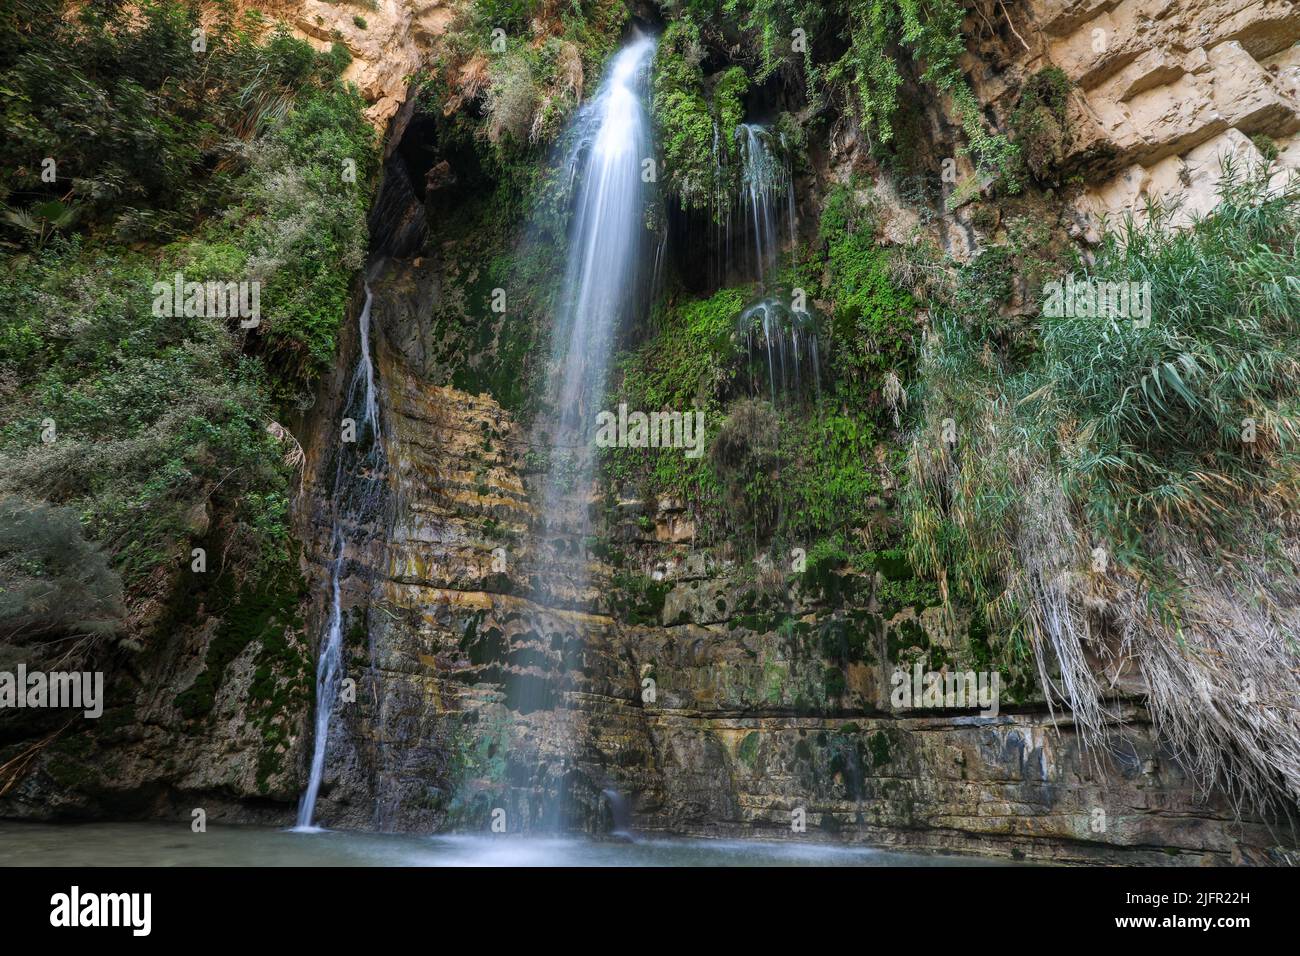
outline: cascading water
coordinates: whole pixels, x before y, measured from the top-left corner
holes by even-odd
[[[741,315],[739,329],[745,340],[752,368],[765,358],[768,389],[771,401],[776,404],[778,393],[801,392],[806,379],[810,378],[819,399],[821,375],[818,337],[814,322],[808,312],[794,310],[787,302],[775,297],[768,297],[747,308]]]
[[[644,86],[655,46],[653,38],[638,36],[616,55],[603,85],[578,116],[568,165],[578,185],[571,228],[566,271],[552,341],[552,375],[549,392],[556,415],[550,435],[551,457],[542,516],[548,528],[558,524],[572,489],[585,490],[591,481],[594,463],[589,434],[603,393],[614,333],[638,301],[644,275],[647,232],[644,219],[647,189],[642,176],[642,161],[651,156],[649,121],[644,102]],[[582,527],[563,529],[570,533],[585,534],[585,509],[579,509]]]
[[[820,397],[820,362],[816,325],[807,309],[806,296],[781,297],[771,291],[779,255],[782,224],[789,229],[790,246],[795,242],[795,216],[793,182],[788,162],[780,157],[785,153],[770,127],[742,122],[736,129],[736,141],[741,164],[736,208],[743,250],[738,262],[769,292],[765,298],[747,308],[741,317],[739,330],[746,343],[752,367],[765,363],[769,396],[774,404],[779,393],[800,390],[809,376]],[[728,242],[727,256],[733,251]]]
[[[576,116],[567,161],[575,188],[566,268],[555,318],[548,397],[555,414],[544,424],[550,463],[544,485],[537,576],[559,582],[564,596],[557,601],[554,589],[541,588],[534,596],[540,605],[581,604],[587,583],[587,568],[582,544],[591,527],[587,504],[595,469],[594,423],[604,397],[605,382],[616,330],[644,305],[656,260],[645,218],[650,186],[643,180],[643,162],[653,155],[646,99],[649,68],[656,48],[654,38],[637,34],[614,58],[597,94]],[[544,826],[555,827],[562,823],[562,797],[545,808]],[[551,687],[548,701],[526,700],[528,710],[556,700]],[[538,693],[534,684],[515,697]],[[565,735],[560,718],[554,732]]]
[[[343,623],[341,580],[345,564],[346,528],[356,526],[369,515],[377,495],[384,461],[382,443],[379,439],[379,409],[369,342],[373,296],[367,283],[364,304],[358,319],[360,354],[344,403],[345,416],[351,417],[355,428],[354,441],[341,443],[338,449],[332,499],[334,514],[331,534],[330,605],[319,655],[316,679],[316,713],[312,759],[308,784],[300,803],[296,829],[310,830],[323,776],[331,720],[338,698],[342,675]]]
[[[781,220],[785,220],[793,239],[794,217],[792,180],[787,163],[778,158],[772,131],[766,126],[743,123],[736,127],[736,140],[741,163],[738,201],[741,224],[745,237],[745,251],[744,264],[761,283],[767,281],[775,267],[779,248],[778,230]]]
[[[579,184],[574,212],[565,279],[553,340],[554,402],[561,415],[554,444],[570,448],[585,443],[593,412],[592,403],[601,401],[614,330],[627,315],[638,290],[646,233],[644,214],[647,195],[642,173],[643,161],[652,155],[643,87],[655,47],[653,37],[638,37],[616,55],[605,82],[577,120],[578,132],[568,163]]]
[[[715,286],[724,286],[747,280],[757,280],[764,285],[773,279],[784,233],[793,247],[796,224],[792,173],[783,141],[770,127],[761,124],[741,123],[736,126],[733,151],[722,150],[719,131],[715,128],[714,159],[719,192],[709,213],[714,222],[713,279]]]

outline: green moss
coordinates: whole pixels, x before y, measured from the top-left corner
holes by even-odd
[[[685,207],[704,208],[737,187],[735,129],[743,118],[745,96],[751,82],[742,67],[733,65],[714,77],[706,78],[700,66],[702,43],[698,26],[690,18],[671,21],[662,37],[655,57],[653,115],[662,158],[662,181],[667,191]]]
[[[743,738],[737,750],[737,757],[744,764],[752,770],[757,760],[760,742],[760,734],[756,731],[752,731]]]
[[[611,579],[611,606],[621,620],[632,625],[659,625],[662,621],[663,609],[667,595],[672,588],[671,581],[656,581],[647,575],[618,570]]]
[[[1280,150],[1276,141],[1271,137],[1262,133],[1251,137],[1251,142],[1265,160],[1270,163],[1274,162],[1280,154]]]
[[[888,764],[891,754],[891,749],[889,737],[884,731],[878,731],[870,737],[869,749],[870,747],[871,764],[873,768],[879,768]]]
[[[824,251],[827,281],[821,293],[832,305],[831,333],[835,352],[835,368],[846,393],[859,401],[879,389],[882,375],[890,370],[904,378],[913,352],[915,303],[910,294],[894,285],[890,275],[888,253],[874,242],[874,212],[859,201],[852,187],[840,186],[828,195],[819,224],[819,241]]]
[[[1010,124],[1025,161],[1036,178],[1045,183],[1056,184],[1069,139],[1067,120],[1068,99],[1072,85],[1067,75],[1060,68],[1053,66],[1039,71],[1024,85],[1019,103],[1010,118]]]
[[[824,660],[837,662],[842,665],[862,663],[868,658],[868,635],[863,629],[854,626],[853,622],[844,618],[834,618],[821,624],[818,631],[819,649]]]
[[[909,618],[889,626],[887,630],[887,657],[891,663],[911,663],[911,658],[904,659],[903,652],[918,649],[925,652],[930,646],[928,635],[915,619]]]
[[[887,619],[910,607],[919,614],[924,608],[937,606],[942,603],[936,583],[914,577],[900,580],[885,580],[880,586],[876,594],[881,613]]]
[[[744,118],[744,97],[750,88],[750,80],[742,66],[732,66],[721,73],[714,84],[713,101],[720,141],[725,144],[732,144],[728,149],[734,149],[736,128]]]
[[[847,688],[845,676],[840,668],[832,664],[824,665],[822,670],[824,693],[827,700],[836,700],[843,696]]]
[[[279,571],[239,589],[230,605],[221,612],[221,621],[208,645],[203,669],[189,688],[177,695],[174,702],[186,719],[195,720],[206,717],[213,707],[227,668],[253,641],[262,645],[252,688],[252,700],[267,699],[273,704],[284,704],[284,700],[275,700],[271,685],[270,663],[288,656],[286,632],[302,628],[298,610],[304,591],[304,583],[296,569],[286,562]],[[218,593],[228,594],[232,587],[228,577],[218,588]]]
[[[716,192],[713,156],[714,119],[704,94],[704,77],[697,62],[692,62],[691,52],[700,46],[698,30],[689,20],[670,23],[660,42],[655,61],[653,114],[662,156],[663,181],[666,188],[685,205],[705,205]]]
[[[849,556],[842,539],[838,535],[827,538],[819,539],[811,548],[807,549],[805,557],[805,568],[800,582],[810,592],[832,600],[837,597],[842,579],[840,572],[847,564]]]

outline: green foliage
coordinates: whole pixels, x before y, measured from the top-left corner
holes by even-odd
[[[72,649],[65,642],[70,639],[105,636],[118,632],[125,616],[120,577],[110,569],[106,555],[85,539],[79,520],[74,510],[11,498],[0,501],[0,641],[39,641],[55,648],[56,655],[64,660]]]
[[[39,195],[39,156],[59,156],[59,191],[70,190],[81,211],[71,235],[31,241],[0,287],[0,450],[0,490],[71,506],[123,579],[128,605],[162,602],[188,558],[188,545],[216,522],[224,527],[221,561],[237,573],[264,572],[287,560],[290,476],[284,444],[268,430],[287,402],[309,394],[317,374],[332,363],[336,334],[365,254],[367,186],[378,163],[360,95],[337,80],[347,58],[336,49],[324,54],[278,30],[259,42],[253,19],[239,29],[221,17],[207,28],[208,53],[192,53],[190,9],[166,2],[145,5],[136,19],[111,4],[91,4],[63,19],[61,3],[23,0],[24,9],[50,14],[27,31],[0,19],[0,85],[19,91],[5,108],[18,133],[3,144],[12,195]],[[227,317],[157,315],[152,289],[180,272],[187,281],[259,281],[261,325],[247,332]],[[186,238],[161,248],[116,246],[114,236],[171,236],[183,232]],[[105,184],[126,177],[120,190]]]
[[[626,393],[646,409],[683,409],[693,407],[717,407],[718,396],[735,375],[730,366],[737,353],[734,337],[737,320],[744,308],[748,290],[741,288],[725,288],[705,299],[689,301],[668,309],[660,315],[658,336],[624,363]]]
[[[772,406],[768,401],[746,398],[728,401],[736,385],[741,352],[736,342],[736,322],[746,302],[746,289],[724,289],[709,298],[683,303],[662,313],[657,334],[621,361],[622,379],[608,401],[643,410],[700,408],[705,414],[708,455],[691,460],[675,449],[610,449],[605,452],[605,478],[613,484],[639,484],[645,494],[665,494],[687,499],[695,510],[702,540],[741,540],[757,547],[777,538],[803,544],[834,532],[847,532],[865,522],[867,500],[881,488],[870,459],[876,438],[874,426],[857,411],[841,411],[831,394],[820,404]]]
[[[245,226],[233,243],[249,254],[248,271],[264,283],[261,299],[267,364],[276,372],[276,396],[289,397],[310,389],[317,376],[332,366],[338,329],[352,295],[352,278],[364,263],[368,239],[366,186],[377,170],[374,135],[364,118],[364,102],[354,88],[337,86],[304,94],[281,123],[258,143],[257,159],[244,182],[247,188],[243,202],[210,231],[223,237],[237,224]],[[341,173],[355,162],[355,182],[346,181]]]
[[[756,550],[781,542],[805,548],[818,540],[855,541],[869,519],[870,501],[882,491],[876,455],[882,390],[887,373],[905,375],[914,355],[914,302],[891,280],[888,252],[873,243],[872,209],[846,185],[830,192],[819,227],[819,245],[787,266],[780,285],[799,286],[831,306],[831,321],[821,329],[822,385],[773,404],[744,395],[755,380],[743,373],[749,361],[739,320],[755,292],[744,288],[724,289],[707,298],[679,303],[660,311],[651,337],[618,364],[623,376],[608,402],[645,410],[699,408],[705,412],[708,455],[692,461],[674,449],[610,449],[605,456],[605,477],[615,486],[634,485],[644,494],[672,495],[692,503],[700,542],[741,542]]]
[[[725,70],[716,78],[713,90],[713,102],[720,142],[727,145],[728,155],[733,155],[736,128],[744,118],[744,97],[750,88],[750,81],[744,69],[739,66],[732,66]]]
[[[1054,66],[1042,69],[1026,82],[1017,107],[1010,117],[1010,123],[1025,161],[1036,178],[1042,182],[1055,184],[1068,141],[1067,111],[1069,94],[1072,84],[1060,68]]]
[[[528,32],[529,22],[542,6],[541,0],[474,0],[471,10],[474,23],[477,30],[490,35],[491,31],[498,28],[505,30],[508,34]]]
[[[708,448],[709,461],[722,489],[729,530],[744,533],[756,541],[767,541],[776,530],[781,517],[781,501],[777,487],[780,465],[781,422],[770,402],[747,398],[734,402]]]
[[[1130,222],[1122,234],[1111,236],[1083,278],[1150,283],[1153,315],[1149,329],[1126,327],[1124,323],[1044,318],[1042,332],[1042,369],[1031,381],[1029,407],[1044,430],[1076,415],[1080,425],[1075,442],[1062,448],[1061,463],[1068,468],[1067,490],[1086,503],[1089,516],[1112,540],[1136,543],[1135,530],[1142,525],[1171,519],[1227,535],[1240,512],[1239,502],[1271,494],[1295,465],[1300,419],[1296,374],[1300,371],[1300,252],[1296,190],[1269,197],[1263,177],[1237,183],[1228,169],[1223,205],[1185,232],[1167,232],[1165,215],[1158,212],[1144,227]],[[1243,421],[1255,419],[1261,434],[1253,449],[1243,447]]]
[[[1150,283],[1149,316],[1066,317],[1060,309],[1041,317],[1037,350],[1027,355],[1002,346],[984,325],[942,315],[920,371],[926,418],[913,443],[906,506],[911,553],[919,570],[940,580],[949,601],[973,607],[990,658],[1014,676],[1028,664],[1041,676],[1043,693],[1067,706],[1090,747],[1106,739],[1112,686],[1096,666],[1097,649],[1114,645],[1144,683],[1148,705],[1164,735],[1206,786],[1220,785],[1242,803],[1293,805],[1300,768],[1276,755],[1293,751],[1299,730],[1291,710],[1234,706],[1245,686],[1264,700],[1293,696],[1297,661],[1291,608],[1300,572],[1294,545],[1300,451],[1300,192],[1294,183],[1272,192],[1266,166],[1245,177],[1225,158],[1219,207],[1175,232],[1169,211],[1153,204],[1140,224],[1130,219],[1074,270],[1076,282]]]
[[[174,558],[177,546],[199,520],[193,512],[206,501],[229,508],[243,532],[232,545],[235,555],[250,557],[283,538],[288,486],[280,445],[265,430],[273,414],[262,364],[243,355],[221,319],[155,317],[150,288],[158,276],[151,261],[121,251],[87,252],[75,241],[46,251],[18,280],[0,287],[2,342],[17,351],[0,357],[9,372],[11,396],[0,419],[0,446],[5,449],[0,488],[77,505],[93,537],[104,543],[131,589],[142,587],[154,568]],[[56,430],[51,443],[40,439],[47,420]]]
[[[908,293],[896,287],[891,276],[887,251],[875,244],[869,213],[856,198],[851,188],[840,186],[829,195],[819,225],[819,238],[824,246],[828,280],[823,297],[832,304],[831,340],[836,378],[843,384],[846,395],[860,401],[868,392],[880,389],[883,374],[892,371],[901,376],[911,358],[915,304]]]
[[[266,705],[281,693],[281,672],[303,669],[301,659],[285,653],[285,631],[300,631],[303,625],[298,609],[303,597],[304,583],[296,567],[284,561],[273,572],[238,587],[231,574],[221,573],[208,598],[221,621],[208,645],[203,668],[191,686],[176,696],[175,704],[187,720],[206,718],[212,709],[229,665],[251,644],[259,645],[259,656],[252,689],[252,704]],[[284,708],[276,707],[272,713],[280,713]],[[302,677],[302,673],[291,673],[291,677]]]
[[[944,576],[1004,630],[1016,626],[1017,608],[1006,593],[1026,480],[1045,469],[1081,518],[1089,541],[1103,543],[1113,559],[1158,591],[1170,573],[1152,539],[1161,529],[1184,528],[1225,550],[1241,540],[1269,538],[1258,527],[1257,507],[1292,500],[1300,426],[1300,396],[1296,391],[1300,349],[1300,247],[1296,243],[1299,195],[1294,189],[1270,197],[1263,177],[1242,178],[1228,164],[1220,207],[1182,232],[1168,230],[1169,211],[1153,207],[1145,224],[1129,223],[1107,237],[1092,266],[1080,266],[1075,281],[1150,282],[1152,307],[1149,327],[1125,319],[1041,317],[1040,348],[1028,358],[992,350],[982,324],[967,325],[957,314],[939,317],[940,342],[927,356],[922,368],[927,422],[914,447],[908,507],[913,559],[926,572]],[[942,418],[952,418],[959,441],[952,454],[938,433]],[[1248,421],[1257,430],[1253,441],[1244,440]]]
[[[981,110],[957,62],[966,49],[961,29],[965,8],[955,0],[840,0],[829,4],[815,0],[725,0],[724,10],[740,21],[759,65],[755,77],[760,82],[793,61],[792,37],[798,29],[807,42],[802,55],[806,85],[813,100],[842,93],[854,106],[878,148],[888,148],[894,143],[899,109],[899,92],[904,80],[898,63],[905,52],[922,68],[920,79],[941,95],[948,95],[982,179],[999,181],[1009,193],[1020,190],[1018,150],[1006,137],[985,128]]]
[[[738,349],[734,339],[736,323],[746,303],[747,289],[728,287],[705,299],[688,301],[661,309],[654,318],[657,326],[651,339],[616,362],[621,381],[611,392],[610,408],[623,401],[636,410],[703,411],[706,433],[715,432],[722,417],[722,400],[736,376]],[[705,458],[687,459],[678,449],[613,449],[603,452],[606,478],[616,483],[643,481],[648,488],[698,501],[707,509],[720,490]]]
[[[814,415],[788,421],[783,432],[783,458],[788,464],[784,470],[781,490],[786,517],[783,537],[793,542],[815,539],[830,533],[848,534],[866,523],[868,498],[881,492],[881,483],[870,461],[876,441],[875,427],[860,415],[835,412],[822,405]]]
[[[427,91],[438,90],[437,113],[457,113],[453,120],[498,155],[487,162],[507,164],[525,154],[538,161],[537,147],[553,142],[587,92],[593,89],[606,60],[614,51],[629,11],[620,0],[578,0],[559,6],[531,0],[475,0],[464,16],[451,22],[443,56],[423,83]],[[482,112],[459,109],[475,99],[483,106]],[[484,89],[479,79],[486,60],[490,80]],[[453,88],[471,78],[467,87]]]
[[[703,54],[698,28],[690,19],[671,22],[659,42],[654,66],[653,89],[653,118],[662,158],[663,180],[666,189],[677,197],[684,206],[705,206],[716,196],[717,158],[714,153],[715,117],[705,93],[704,75],[700,65]]]
[[[1259,152],[1266,162],[1272,163],[1277,159],[1280,154],[1280,149],[1276,141],[1271,137],[1262,133],[1256,135],[1251,138],[1251,142]]]
[[[958,313],[974,321],[992,325],[996,321],[1000,307],[1009,302],[1014,290],[1014,280],[1017,261],[1014,251],[1008,246],[991,246],[985,248],[959,271],[954,305]]]
[[[627,623],[654,626],[660,625],[667,595],[673,586],[671,580],[657,581],[647,575],[621,570],[615,572],[610,583],[614,596],[614,605],[619,608],[621,619]]]
[[[736,130],[744,118],[744,99],[750,87],[750,79],[744,68],[736,64],[708,77],[700,66],[705,53],[698,25],[690,17],[671,22],[661,38],[654,62],[652,116],[661,153],[664,188],[685,208],[704,208],[727,203],[725,198],[738,187],[740,166]]]
[[[13,18],[0,19],[0,74],[6,135],[0,146],[0,189],[14,205],[58,197],[75,209],[83,228],[108,228],[122,240],[161,239],[185,233],[203,214],[229,204],[238,194],[237,171],[242,161],[238,144],[268,130],[285,115],[301,91],[332,86],[342,66],[336,56],[317,54],[308,44],[279,29],[261,44],[259,18],[252,13],[236,26],[225,7],[207,28],[205,53],[192,50],[192,31],[198,27],[198,8],[169,0],[146,1],[137,10],[118,3],[84,3],[74,12],[65,0],[15,0]],[[46,158],[55,160],[56,182],[45,182]]]

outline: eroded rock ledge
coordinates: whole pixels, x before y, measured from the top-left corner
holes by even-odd
[[[945,626],[938,608],[900,604],[885,572],[859,582],[849,602],[801,593],[787,612],[764,609],[744,568],[692,558],[690,529],[675,502],[596,504],[601,539],[620,550],[621,572],[603,547],[584,557],[560,555],[568,543],[532,539],[528,437],[491,398],[421,383],[399,348],[409,315],[381,292],[376,299],[381,332],[378,352],[394,513],[387,549],[356,556],[373,562],[373,585],[348,594],[349,670],[362,692],[337,723],[320,815],[331,825],[422,831],[444,826],[486,827],[492,807],[505,807],[513,829],[542,825],[543,794],[566,793],[569,823],[597,831],[610,827],[614,794],[629,795],[632,823],[640,831],[712,836],[813,839],[1068,862],[1201,863],[1276,862],[1285,858],[1281,836],[1250,816],[1240,820],[1220,796],[1203,797],[1172,755],[1162,750],[1136,701],[1119,704],[1127,719],[1108,753],[1084,753],[1067,716],[1053,718],[1030,685],[1006,688],[998,716],[980,717],[972,710],[895,710],[890,699],[892,671],[918,662],[959,671],[978,667],[966,635]],[[591,561],[590,589],[566,594],[566,562]],[[615,583],[630,567],[645,575],[649,591],[630,594]],[[795,811],[806,813],[807,833],[791,832]],[[591,614],[562,608],[583,598],[594,603]],[[556,600],[537,604],[538,584]]]

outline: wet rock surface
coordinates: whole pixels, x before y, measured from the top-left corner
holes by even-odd
[[[848,601],[795,589],[790,600],[765,601],[746,567],[696,554],[672,530],[682,515],[671,503],[596,502],[597,538],[609,543],[630,523],[613,568],[608,543],[574,556],[571,543],[534,539],[537,474],[529,472],[528,435],[490,398],[420,383],[390,317],[381,319],[378,353],[394,513],[386,549],[372,551],[376,584],[350,607],[349,676],[357,680],[357,703],[343,706],[329,757],[320,815],[326,825],[421,831],[448,827],[489,830],[497,809],[511,832],[561,825],[596,833],[610,830],[619,794],[635,829],[648,832],[834,841],[1074,862],[1222,863],[1280,859],[1279,836],[1257,821],[1239,820],[1220,796],[1203,797],[1173,755],[1161,751],[1137,702],[1128,702],[1110,753],[1084,753],[1066,716],[1053,720],[1031,682],[1004,688],[996,717],[972,708],[897,708],[891,698],[897,669],[980,670],[961,625],[945,623],[937,607],[901,606],[885,572],[856,580]],[[647,582],[644,591],[618,585],[633,567]],[[574,578],[564,570],[578,560],[589,561],[589,574]],[[590,581],[583,594],[564,590],[569,579]]]

